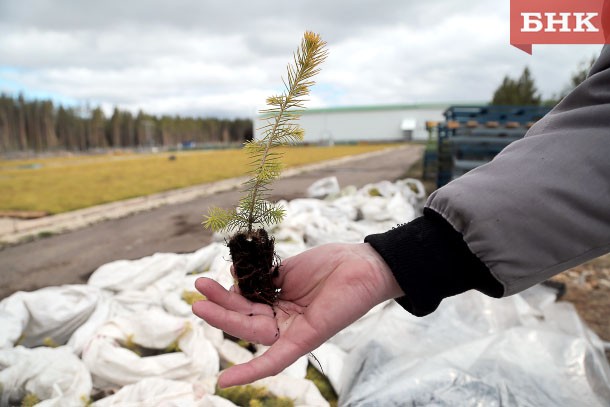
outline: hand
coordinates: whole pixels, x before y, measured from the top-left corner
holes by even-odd
[[[386,300],[403,295],[387,264],[368,243],[358,244],[332,244],[320,246],[283,261],[276,283],[282,289],[278,303],[274,306],[250,302],[235,291],[227,291],[215,281],[207,278],[199,278],[195,284],[196,288],[207,297],[207,301],[196,302],[193,306],[193,312],[213,326],[221,329],[231,335],[255,343],[271,346],[264,354],[247,363],[233,366],[225,370],[218,379],[218,386],[225,387],[250,383],[261,378],[278,374],[302,356],[314,350],[338,332],[362,316],[374,306]]]

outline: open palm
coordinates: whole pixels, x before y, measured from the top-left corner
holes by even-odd
[[[207,297],[207,301],[199,301],[193,305],[193,312],[213,326],[223,330],[229,334],[251,342],[271,346],[264,354],[247,363],[230,367],[221,374],[218,384],[223,387],[249,383],[258,379],[277,374],[293,363],[300,357],[315,349],[335,334],[356,320],[381,301],[400,296],[402,292],[384,261],[371,246],[366,244],[332,244],[320,246],[285,260],[275,284],[282,289],[278,303],[273,306],[251,302],[235,291],[228,291],[212,279],[199,278],[194,286]]]

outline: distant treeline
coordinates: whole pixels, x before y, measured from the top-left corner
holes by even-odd
[[[79,150],[160,146],[175,146],[180,143],[192,142],[197,144],[242,142],[253,137],[252,121],[248,119],[195,118],[175,116],[155,116],[140,111],[135,117],[132,113],[115,108],[111,117],[106,117],[100,107],[85,110],[54,106],[53,101],[28,101],[22,96],[16,97],[0,94],[0,152],[63,150]]]

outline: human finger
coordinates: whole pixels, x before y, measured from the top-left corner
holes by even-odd
[[[214,280],[207,278],[200,278],[195,281],[195,286],[208,300],[213,302],[228,310],[235,311],[250,316],[258,315],[273,316],[273,309],[269,306],[265,304],[255,303],[246,299],[237,292],[227,290]]]
[[[231,287],[231,291],[241,294],[241,290],[240,290],[237,277],[235,273],[235,269],[233,263],[230,268],[230,272],[234,282],[233,286]]]
[[[211,325],[222,330],[230,335],[255,343],[259,343],[265,345],[271,345],[279,338],[279,332],[276,321],[272,316],[258,315],[245,315],[241,313],[229,310],[214,302],[210,301],[198,301],[192,305],[193,313],[203,319]]]
[[[280,339],[262,355],[244,364],[235,365],[222,372],[218,380],[218,386],[223,388],[251,383],[257,380],[265,377],[277,375],[293,363],[300,357],[306,354],[309,350],[302,349],[294,343]]]

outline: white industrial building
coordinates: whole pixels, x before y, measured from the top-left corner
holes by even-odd
[[[443,112],[451,105],[448,104],[398,105],[363,106],[307,109],[303,111],[299,123],[301,127],[305,130],[304,143],[319,144],[327,144],[361,142],[391,142],[413,140],[426,140],[428,136],[425,123],[429,121],[438,122],[444,120]],[[260,138],[261,133],[260,129],[265,123],[264,116],[258,116],[255,128],[255,138]]]

